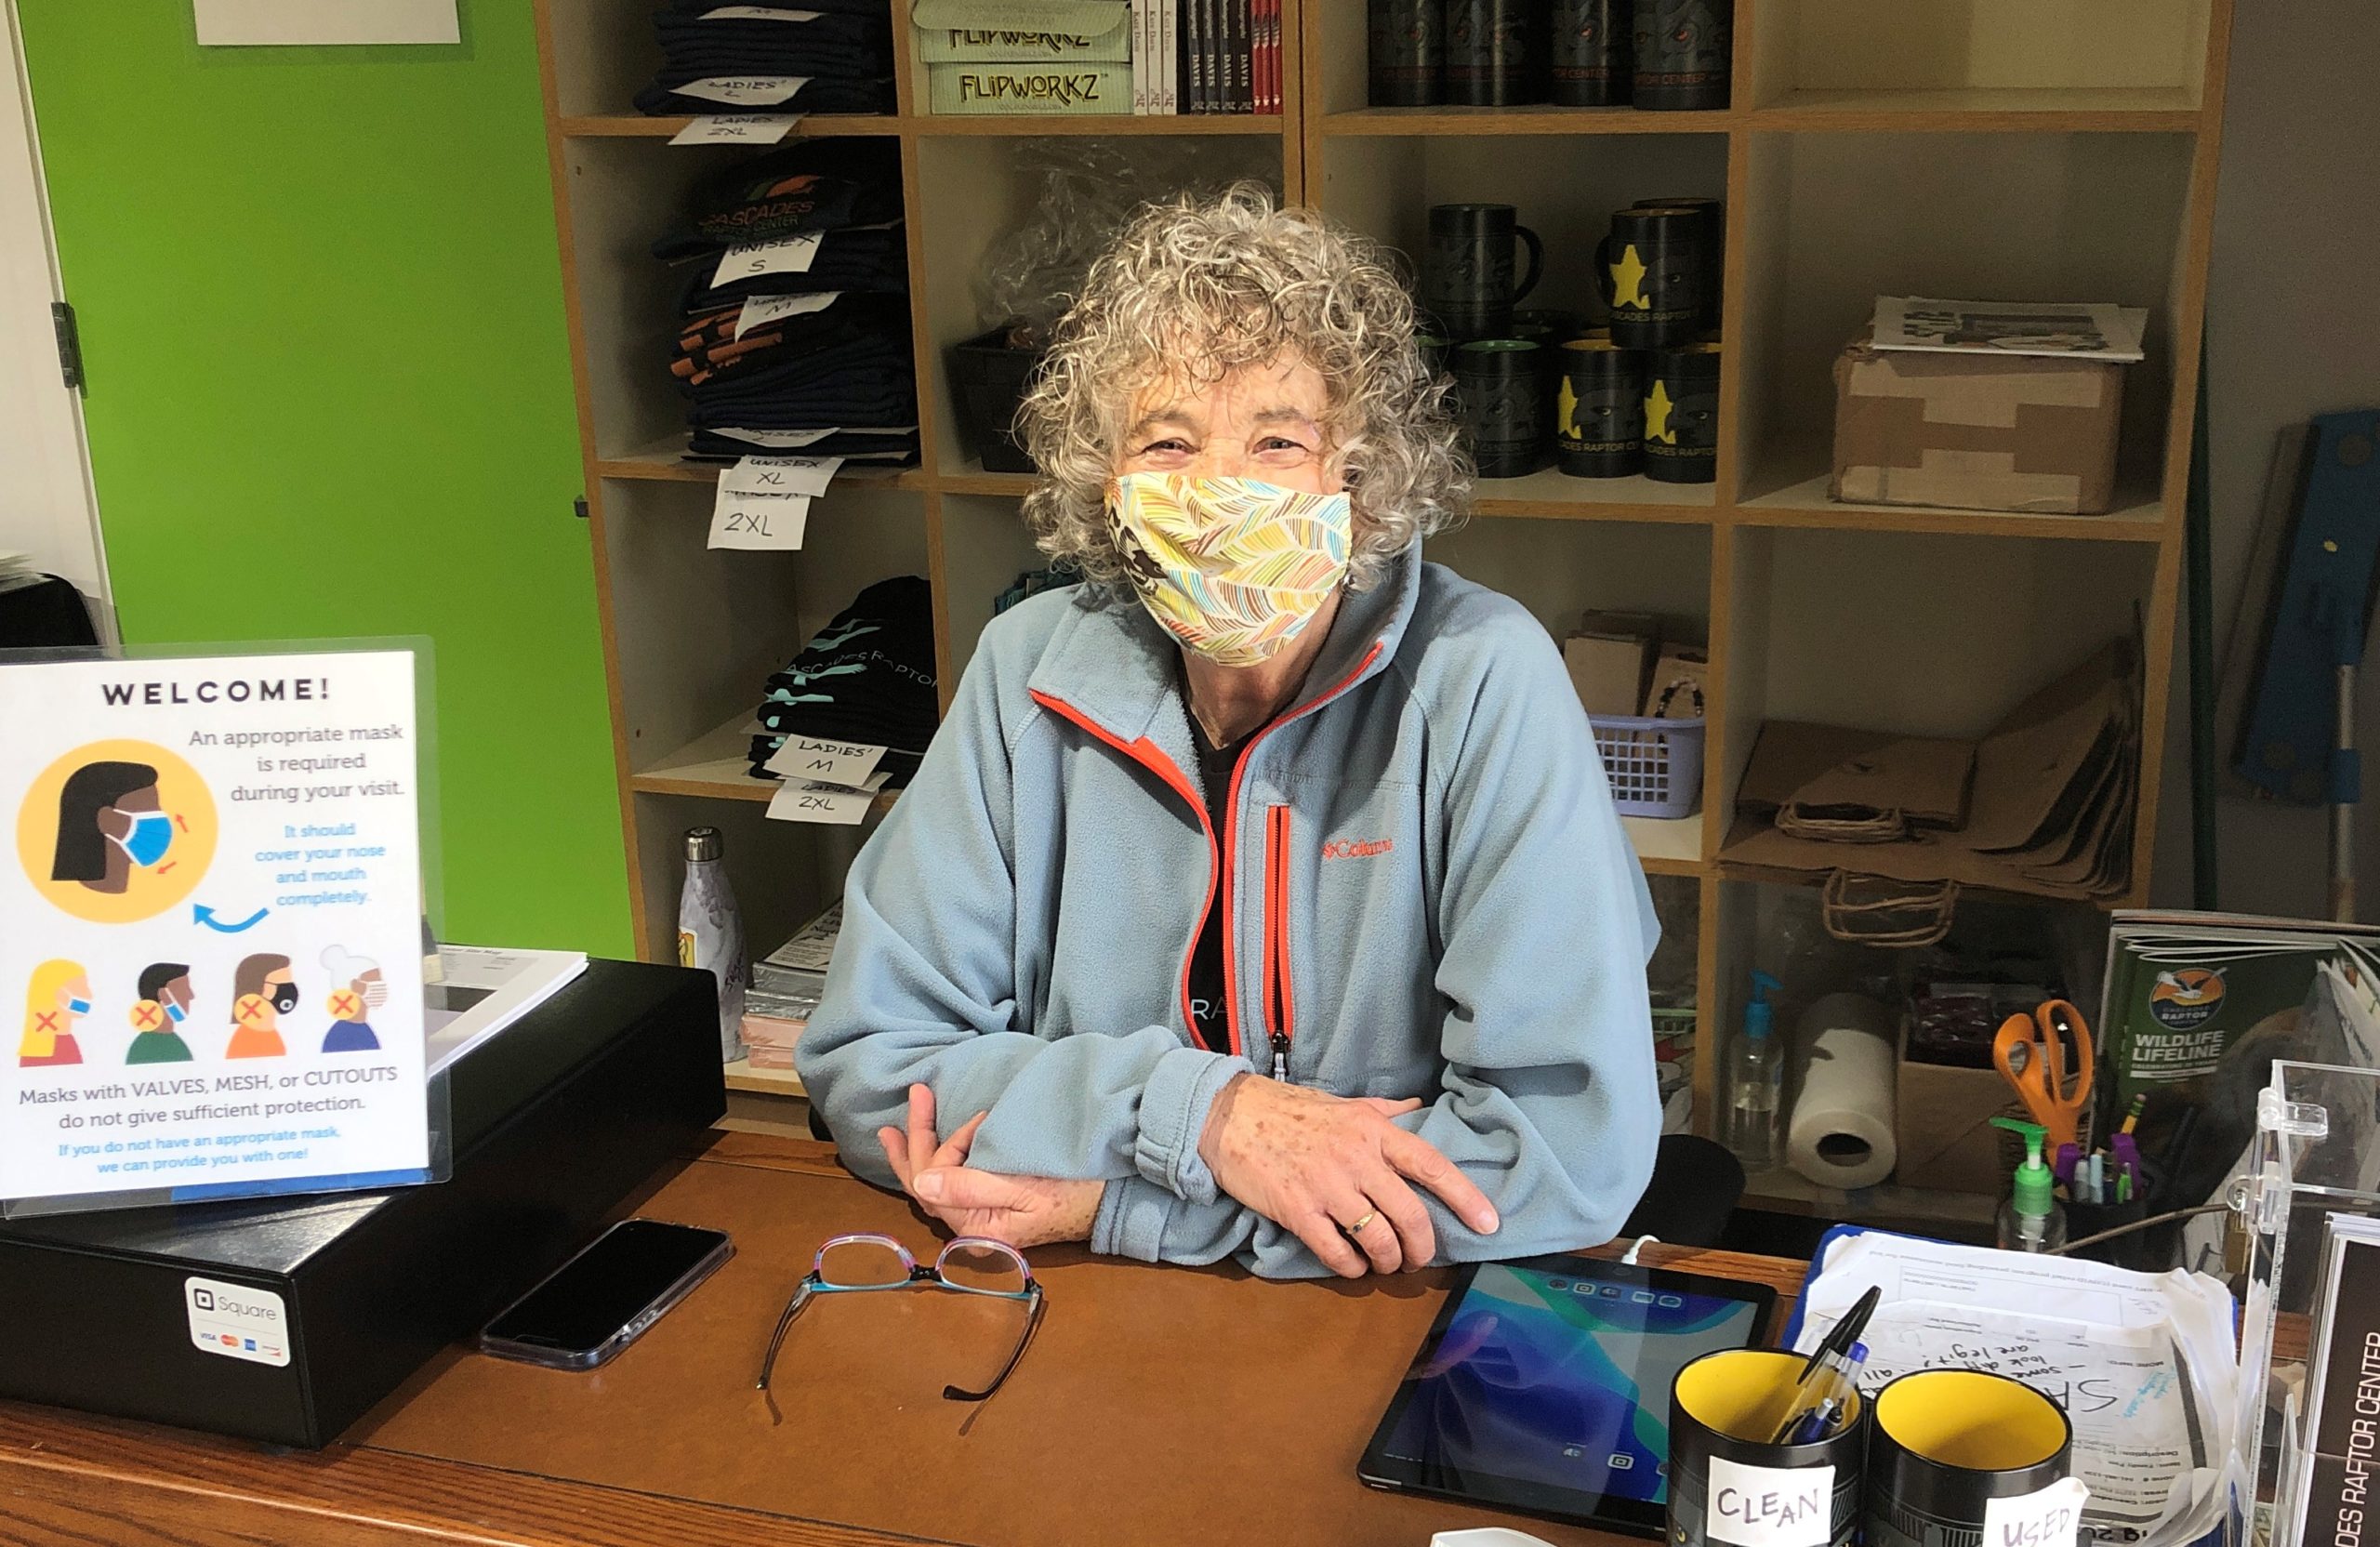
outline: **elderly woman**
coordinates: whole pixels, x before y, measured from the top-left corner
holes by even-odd
[[[1516,603],[1420,560],[1421,538],[1458,519],[1468,483],[1440,390],[1418,360],[1408,295],[1362,244],[1250,188],[1144,211],[1091,271],[1022,415],[1043,479],[1025,507],[1042,550],[1081,571],[1083,585],[1031,599],[987,628],[916,781],[851,868],[834,970],[798,1052],[811,1099],[856,1170],[904,1188],[948,1226],[1025,1246],[1066,1239],[1141,1260],[1203,1263],[1234,1255],[1261,1275],[1361,1274],[1576,1248],[1609,1238],[1646,1185],[1659,1130],[1645,966],[1657,926],[1582,713],[1548,632]]]

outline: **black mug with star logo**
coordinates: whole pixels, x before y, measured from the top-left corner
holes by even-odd
[[[1700,343],[1681,349],[1659,350],[1652,355],[1646,385],[1644,430],[1645,475],[1656,481],[1681,483],[1710,483],[1715,479],[1721,353],[1717,344]]]
[[[1597,245],[1595,269],[1598,290],[1609,311],[1613,342],[1622,349],[1657,349],[1691,343],[1701,324],[1708,271],[1707,218],[1703,211],[1682,204],[1622,209],[1612,216],[1611,233]]]
[[[1625,477],[1638,472],[1643,465],[1643,451],[1646,355],[1614,347],[1606,332],[1600,331],[1561,345],[1561,367],[1554,404],[1556,466],[1565,475],[1588,478]]]

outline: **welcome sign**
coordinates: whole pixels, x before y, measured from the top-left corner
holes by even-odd
[[[416,660],[409,650],[0,664],[0,819],[14,823],[0,856],[0,1201],[43,1199],[48,1207],[100,1207],[121,1193],[201,1197],[384,1185],[427,1180],[430,1162],[424,1056]]]

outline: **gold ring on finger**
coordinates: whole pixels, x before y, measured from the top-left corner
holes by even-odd
[[[1380,1216],[1377,1210],[1368,1210],[1354,1223],[1343,1227],[1345,1234],[1351,1237],[1358,1236]]]

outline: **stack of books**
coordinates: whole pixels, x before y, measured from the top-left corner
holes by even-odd
[[[754,964],[751,985],[746,996],[742,1030],[747,1048],[747,1063],[752,1068],[792,1069],[797,1043],[821,997],[840,929],[841,906],[840,902],[806,924],[780,946]]]
[[[1154,114],[1277,113],[1283,111],[1280,0],[915,0],[912,17],[928,73],[930,107],[936,113]]]

